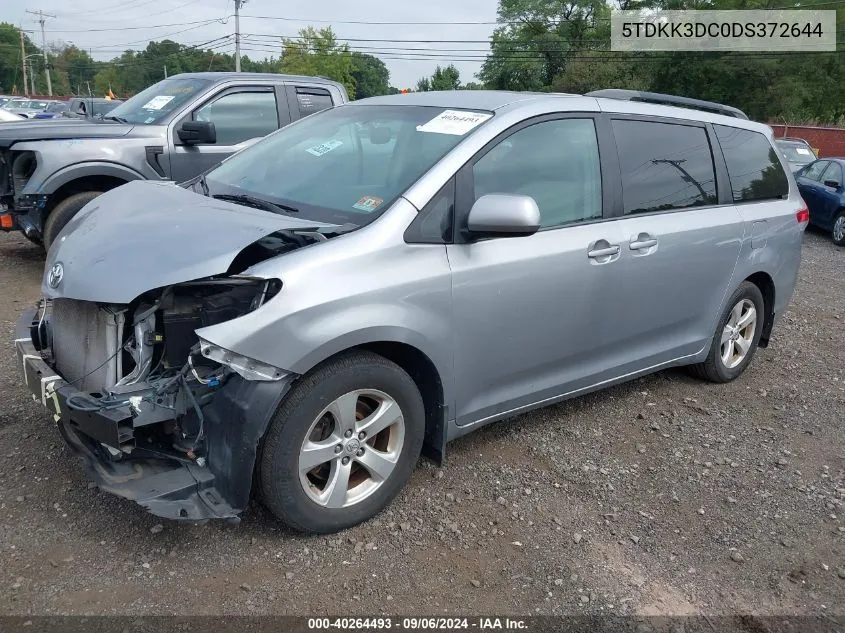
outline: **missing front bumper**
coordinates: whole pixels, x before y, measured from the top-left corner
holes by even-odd
[[[34,399],[47,409],[66,442],[82,461],[88,474],[102,490],[136,502],[153,514],[170,519],[197,522],[213,519],[236,520],[249,501],[254,467],[259,445],[273,414],[291,386],[294,376],[275,382],[251,382],[234,375],[220,388],[211,402],[205,406],[207,454],[202,465],[197,461],[172,459],[135,445],[135,417],[129,406],[100,411],[80,411],[67,407],[67,398],[88,397],[55,372],[42,358],[32,341],[36,309],[24,313],[17,322],[15,344],[25,381]],[[121,460],[112,459],[119,452]]]

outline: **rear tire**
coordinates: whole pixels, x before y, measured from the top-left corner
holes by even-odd
[[[72,195],[59,202],[52,210],[48,216],[44,226],[42,241],[45,251],[49,251],[50,247],[53,243],[61,231],[74,216],[87,204],[103,193],[98,191],[90,191]]]
[[[764,325],[765,305],[763,296],[759,288],[751,282],[744,281],[727,302],[725,311],[719,321],[712,340],[709,353],[705,361],[690,367],[691,372],[700,379],[718,383],[730,382],[742,374],[750,363],[758,346]]]
[[[845,246],[845,209],[841,209],[834,219],[831,235],[833,243],[838,246]]]
[[[391,361],[370,352],[353,352],[329,361],[298,381],[275,414],[265,438],[259,462],[258,482],[263,503],[279,520],[302,532],[331,533],[346,529],[371,518],[388,505],[409,479],[420,455],[425,429],[425,414],[422,398],[415,383],[405,371]]]

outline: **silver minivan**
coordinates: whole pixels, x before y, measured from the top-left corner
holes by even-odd
[[[281,521],[307,532],[335,532],[367,519],[385,507],[408,480],[421,453],[442,462],[448,441],[498,420],[672,366],[687,365],[702,379],[723,383],[739,377],[769,337],[792,297],[808,213],[768,129],[728,106],[646,93],[604,91],[583,96],[466,91],[387,96],[344,105],[301,119],[185,184],[132,182],[93,199],[63,230],[48,253],[41,304],[21,316],[16,343],[27,385],[101,488],[140,503],[156,515],[191,521],[221,518],[236,521],[254,492]]]

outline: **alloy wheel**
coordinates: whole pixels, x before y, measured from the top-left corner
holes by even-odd
[[[405,425],[402,411],[397,402],[386,393],[372,389],[351,391],[332,401],[317,417],[309,428],[299,454],[298,472],[303,489],[312,501],[327,508],[343,508],[359,503],[371,495],[388,479],[398,463],[404,443]]]
[[[726,368],[733,369],[742,363],[751,349],[753,343],[757,325],[757,311],[754,303],[748,299],[743,299],[734,306],[724,327],[721,338],[721,359]]]

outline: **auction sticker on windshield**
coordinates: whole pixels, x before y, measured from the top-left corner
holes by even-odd
[[[306,151],[311,154],[319,157],[332,151],[343,145],[343,142],[339,140],[331,140],[324,143],[310,147]]]
[[[378,208],[384,201],[380,198],[372,196],[363,196],[352,208],[367,212],[371,212]]]
[[[421,132],[447,134],[454,135],[464,135],[479,125],[491,118],[493,114],[453,110],[446,110],[433,119],[423,125],[417,126],[417,131]]]
[[[142,107],[142,109],[153,110],[159,110],[162,108],[175,98],[171,96],[160,95],[153,98]]]

